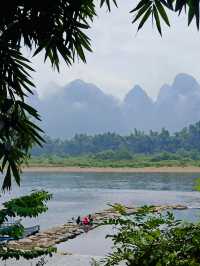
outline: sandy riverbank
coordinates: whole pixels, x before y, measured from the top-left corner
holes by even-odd
[[[105,167],[107,168],[99,167],[93,167],[89,168],[85,167],[72,167],[52,166],[31,166],[29,167],[25,167],[23,168],[23,172],[48,172],[79,173],[200,173],[200,167],[189,166],[183,167],[175,167],[177,166],[171,167],[154,167],[134,168],[129,168],[125,167],[121,168],[117,168]]]

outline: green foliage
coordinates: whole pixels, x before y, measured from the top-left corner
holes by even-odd
[[[28,260],[31,259],[37,258],[43,255],[47,255],[52,256],[53,253],[56,252],[56,248],[55,247],[51,247],[44,249],[39,248],[35,248],[31,250],[18,250],[0,246],[0,258],[3,260],[11,259],[13,258],[17,260],[18,260],[22,257]]]
[[[12,199],[9,201],[2,204],[3,208],[0,210],[0,236],[8,236],[17,239],[23,237],[24,233],[24,228],[22,224],[18,223],[12,225],[8,225],[1,226],[4,223],[8,221],[9,217],[36,217],[40,214],[47,211],[47,207],[46,203],[51,199],[52,195],[45,191],[36,191],[28,195],[17,198]],[[5,260],[9,258],[13,258],[18,259],[22,257],[26,259],[30,259],[49,254],[50,255],[57,250],[53,247],[45,249],[39,248],[41,249],[35,248],[31,250],[20,250],[8,248],[7,245],[0,245],[0,259]]]
[[[181,159],[181,156],[176,155],[178,154],[166,152],[162,152],[162,153],[155,154],[154,157],[153,155],[151,161],[154,162],[164,161],[169,160],[177,160]]]
[[[58,0],[53,1],[49,0],[44,3],[36,1],[10,1],[1,7],[0,14],[0,95],[1,93],[0,105],[0,170],[4,175],[3,189],[10,189],[12,182],[12,176],[14,176],[16,183],[20,186],[20,167],[22,162],[25,161],[33,144],[42,144],[43,139],[40,135],[42,131],[33,121],[40,120],[40,116],[36,110],[26,103],[27,94],[33,93],[34,84],[31,79],[30,73],[35,70],[30,65],[30,61],[24,57],[21,51],[21,47],[24,46],[33,52],[33,57],[44,51],[44,61],[49,60],[52,66],[59,71],[59,67],[60,59],[63,58],[67,65],[71,65],[77,58],[86,63],[85,51],[91,51],[90,39],[84,32],[90,28],[90,24],[96,15],[95,8],[95,4],[93,0],[64,1]],[[101,1],[101,7],[105,3],[110,10],[110,1]]]
[[[90,265],[93,266],[100,266],[100,263],[98,262],[93,258],[91,258]]]
[[[11,189],[11,176],[13,175],[18,185],[20,185],[20,167],[21,163],[27,156],[28,150],[32,147],[33,143],[41,144],[42,138],[39,134],[42,130],[32,123],[30,119],[34,119],[39,120],[40,118],[36,110],[24,102],[25,97],[27,92],[30,92],[30,89],[33,85],[29,78],[30,77],[28,71],[32,71],[32,68],[28,66],[28,60],[21,55],[20,51],[14,49],[12,44],[8,43],[1,35],[0,40],[0,87],[1,94],[0,105],[0,161],[1,159],[0,170],[2,173],[6,172],[2,188],[5,189]],[[0,26],[1,28],[1,21]]]
[[[46,203],[51,199],[52,195],[45,191],[35,191],[37,192],[33,192],[29,195],[23,196],[19,198],[14,198],[9,201],[2,204],[3,206],[0,211],[0,225],[7,221],[9,216],[10,217],[36,217],[40,214],[47,211],[47,207]]]
[[[197,28],[198,30],[199,28],[199,1],[191,0],[153,0],[155,1],[149,0],[140,0],[141,1],[137,2],[137,5],[129,12],[134,15],[134,17],[132,21],[132,23],[139,21],[138,30],[140,30],[144,25],[147,21],[149,19],[151,19],[156,25],[158,31],[160,35],[162,35],[161,22],[161,21],[165,23],[166,25],[170,27],[170,24],[168,16],[166,10],[176,13],[179,15],[183,12],[183,9],[187,15],[188,19],[188,26],[190,25],[193,20],[195,20]],[[106,3],[110,12],[111,9],[110,1],[111,2],[113,2],[117,7],[117,3],[116,0],[101,0],[101,5],[105,3]]]
[[[16,239],[18,239],[22,237],[24,233],[24,229],[23,225],[16,223],[18,224],[11,225],[13,226],[4,227],[0,228],[0,236],[8,236],[12,237]]]
[[[133,157],[129,151],[125,149],[121,149],[116,151],[111,150],[107,150],[102,152],[97,153],[91,157],[94,157],[92,158],[99,160],[99,159],[102,160],[129,160],[133,158]]]
[[[121,214],[122,215],[124,215],[126,213],[126,209],[124,205],[117,203],[113,204],[115,205],[111,204],[107,204],[110,206],[117,212]]]
[[[158,32],[162,35],[161,22],[162,21],[168,26],[170,26],[170,24],[168,16],[166,10],[173,12],[177,12],[179,16],[181,14],[183,9],[188,15],[188,25],[190,25],[194,18],[196,21],[196,25],[198,30],[199,28],[199,1],[181,0],[157,0],[153,1],[149,0],[140,0],[136,7],[132,10],[131,11],[135,16],[134,15],[133,23],[134,23],[139,20],[139,24],[138,29],[139,31],[150,17],[154,23],[155,21]]]
[[[165,129],[160,132],[156,132],[150,131],[149,134],[136,130],[128,136],[123,136],[113,133],[107,133],[90,136],[82,134],[76,136],[70,140],[62,140],[58,139],[54,140],[48,137],[45,137],[46,143],[43,148],[35,147],[31,150],[33,155],[28,162],[33,165],[49,166],[47,165],[58,166],[68,166],[91,167],[144,167],[177,166],[200,166],[200,122],[183,129],[179,132],[171,134]]]
[[[50,166],[77,167],[110,167],[119,168],[128,167],[132,168],[155,167],[160,167],[181,166],[179,167],[187,166],[191,166],[200,167],[200,159],[194,160],[190,157],[190,154],[185,155],[170,153],[166,156],[170,157],[167,160],[163,154],[159,154],[147,155],[139,154],[135,154],[132,159],[115,159],[115,156],[108,158],[104,159],[99,157],[95,155],[68,156],[58,157],[60,156],[34,156],[30,158],[29,162],[30,166],[42,166],[46,167]],[[115,152],[112,153],[115,154]]]
[[[162,160],[176,160],[182,158],[190,158],[193,160],[200,160],[200,122],[197,123],[181,130],[171,135],[167,129],[162,129],[161,132],[155,132],[151,131],[148,133],[136,130],[128,136],[121,136],[117,134],[108,132],[109,133],[99,134],[93,136],[89,136],[84,134],[76,135],[71,140],[52,139],[49,137],[45,137],[46,142],[42,148],[35,146],[32,150],[32,155],[60,156],[58,157],[65,156],[94,155],[93,157],[100,160],[112,159],[115,160],[129,160],[133,159],[135,154],[143,154],[147,155],[152,154],[158,155],[164,159]],[[156,160],[160,160],[159,158],[155,159]]]
[[[154,209],[151,205],[150,207],[144,206],[135,214],[129,217],[121,217],[107,221],[106,224],[111,224],[117,226],[116,234],[110,236],[114,243],[113,252],[104,260],[103,265],[107,266],[116,265],[123,261],[130,266],[156,266],[195,266],[200,264],[200,224],[185,223],[184,224],[174,218],[173,214],[169,212],[163,214],[154,212]]]
[[[47,207],[46,203],[52,198],[51,194],[45,191],[36,191],[34,192],[33,192],[29,195],[23,196],[19,198],[15,198],[8,201],[2,204],[3,208],[0,209],[0,225],[7,221],[9,217],[36,217],[40,214],[47,211]],[[14,226],[14,231],[19,229],[19,232],[22,228],[23,229],[20,225],[16,225],[16,229]],[[0,232],[3,236],[5,233],[1,231]]]
[[[196,185],[195,183],[194,190],[199,191],[200,191],[200,178],[197,178],[195,181]]]
[[[13,217],[17,216],[22,217],[35,217],[42,213],[47,211],[48,207],[47,209],[46,203],[52,198],[52,195],[45,191],[35,191],[37,192],[33,192],[29,195],[23,196],[19,198],[12,199],[9,201],[2,204],[5,208],[3,211],[6,209],[7,211],[8,216]],[[1,209],[0,212],[1,214]]]

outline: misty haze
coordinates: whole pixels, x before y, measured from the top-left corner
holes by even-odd
[[[81,80],[76,80],[68,84],[62,88],[53,84],[55,93],[52,93],[41,99],[36,94],[30,98],[31,103],[39,110],[42,118],[41,125],[47,135],[53,137],[70,138],[76,134],[84,133],[89,134],[96,134],[108,132],[115,132],[119,134],[128,134],[136,129],[146,131],[153,130],[160,131],[163,127],[172,132],[180,130],[184,127],[196,122],[200,120],[200,86],[196,80],[191,76],[187,74],[180,74],[175,77],[171,84],[164,84],[161,88],[156,100],[154,101],[148,96],[144,89],[140,85],[136,85],[128,92],[123,101],[117,99],[110,95],[105,94],[102,90],[93,84],[87,83]]]

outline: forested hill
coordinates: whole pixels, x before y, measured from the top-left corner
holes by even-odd
[[[174,153],[188,151],[192,152],[194,156],[200,152],[200,122],[185,128],[178,132],[171,134],[166,129],[162,129],[161,132],[150,131],[149,134],[145,134],[144,132],[136,130],[131,134],[127,136],[121,136],[117,134],[113,133],[97,134],[99,135],[89,136],[84,134],[76,135],[71,139],[69,140],[52,139],[45,136],[46,142],[42,148],[37,146],[32,149],[32,155],[52,155],[67,156],[65,155],[76,156],[86,154],[103,154],[104,156],[114,154],[116,151],[122,153],[125,157],[130,155],[137,154],[153,154],[163,152],[167,152]]]

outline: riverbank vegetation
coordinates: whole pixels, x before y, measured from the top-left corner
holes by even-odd
[[[191,223],[184,223],[181,221],[175,219],[172,213],[155,213],[153,207],[143,206],[140,211],[130,217],[123,216],[115,219],[110,219],[107,223],[118,227],[116,234],[110,236],[115,244],[113,250],[101,265],[108,266],[117,265],[123,261],[127,265],[133,266],[138,266],[142,265],[147,266],[154,265],[161,266],[195,266],[200,264],[200,226],[198,222],[197,224]],[[123,215],[123,208],[116,206]]]
[[[151,167],[174,166],[200,166],[200,122],[183,129],[179,132],[172,134],[166,129],[162,129],[161,132],[155,132],[151,131],[148,133],[136,130],[128,136],[123,136],[113,133],[107,133],[91,136],[85,135],[87,134],[76,135],[70,140],[53,139],[46,137],[46,142],[43,147],[35,146],[32,150],[32,155],[29,161],[30,165],[51,166],[67,166],[71,167],[75,166],[82,167]]]
[[[36,156],[43,155],[76,156],[88,154],[96,154],[107,151],[112,151],[116,152],[123,151],[127,151],[133,155],[136,154],[144,154],[148,155],[162,152],[175,153],[183,153],[184,151],[189,152],[194,154],[200,152],[200,122],[197,123],[184,128],[180,131],[172,134],[167,130],[163,128],[160,132],[152,131],[148,133],[138,130],[136,130],[127,136],[123,136],[115,133],[110,133],[98,134],[91,136],[84,134],[77,134],[71,139],[61,140],[63,139],[53,139],[49,137],[44,137],[46,142],[42,147],[36,146],[33,148],[31,153]]]
[[[61,157],[56,155],[42,156],[32,156],[29,161],[29,166],[42,166],[46,167],[51,166],[74,167],[84,167],[82,168],[91,167],[105,167],[122,168],[128,167],[132,168],[153,167],[170,167],[175,166],[182,167],[191,166],[200,167],[200,161],[199,154],[197,159],[193,159],[191,153],[178,154],[164,153],[160,153],[153,155],[135,155],[128,159],[121,159],[115,158],[116,154],[111,151],[95,155],[70,156],[65,156]],[[115,155],[110,157],[107,157],[108,154]]]

